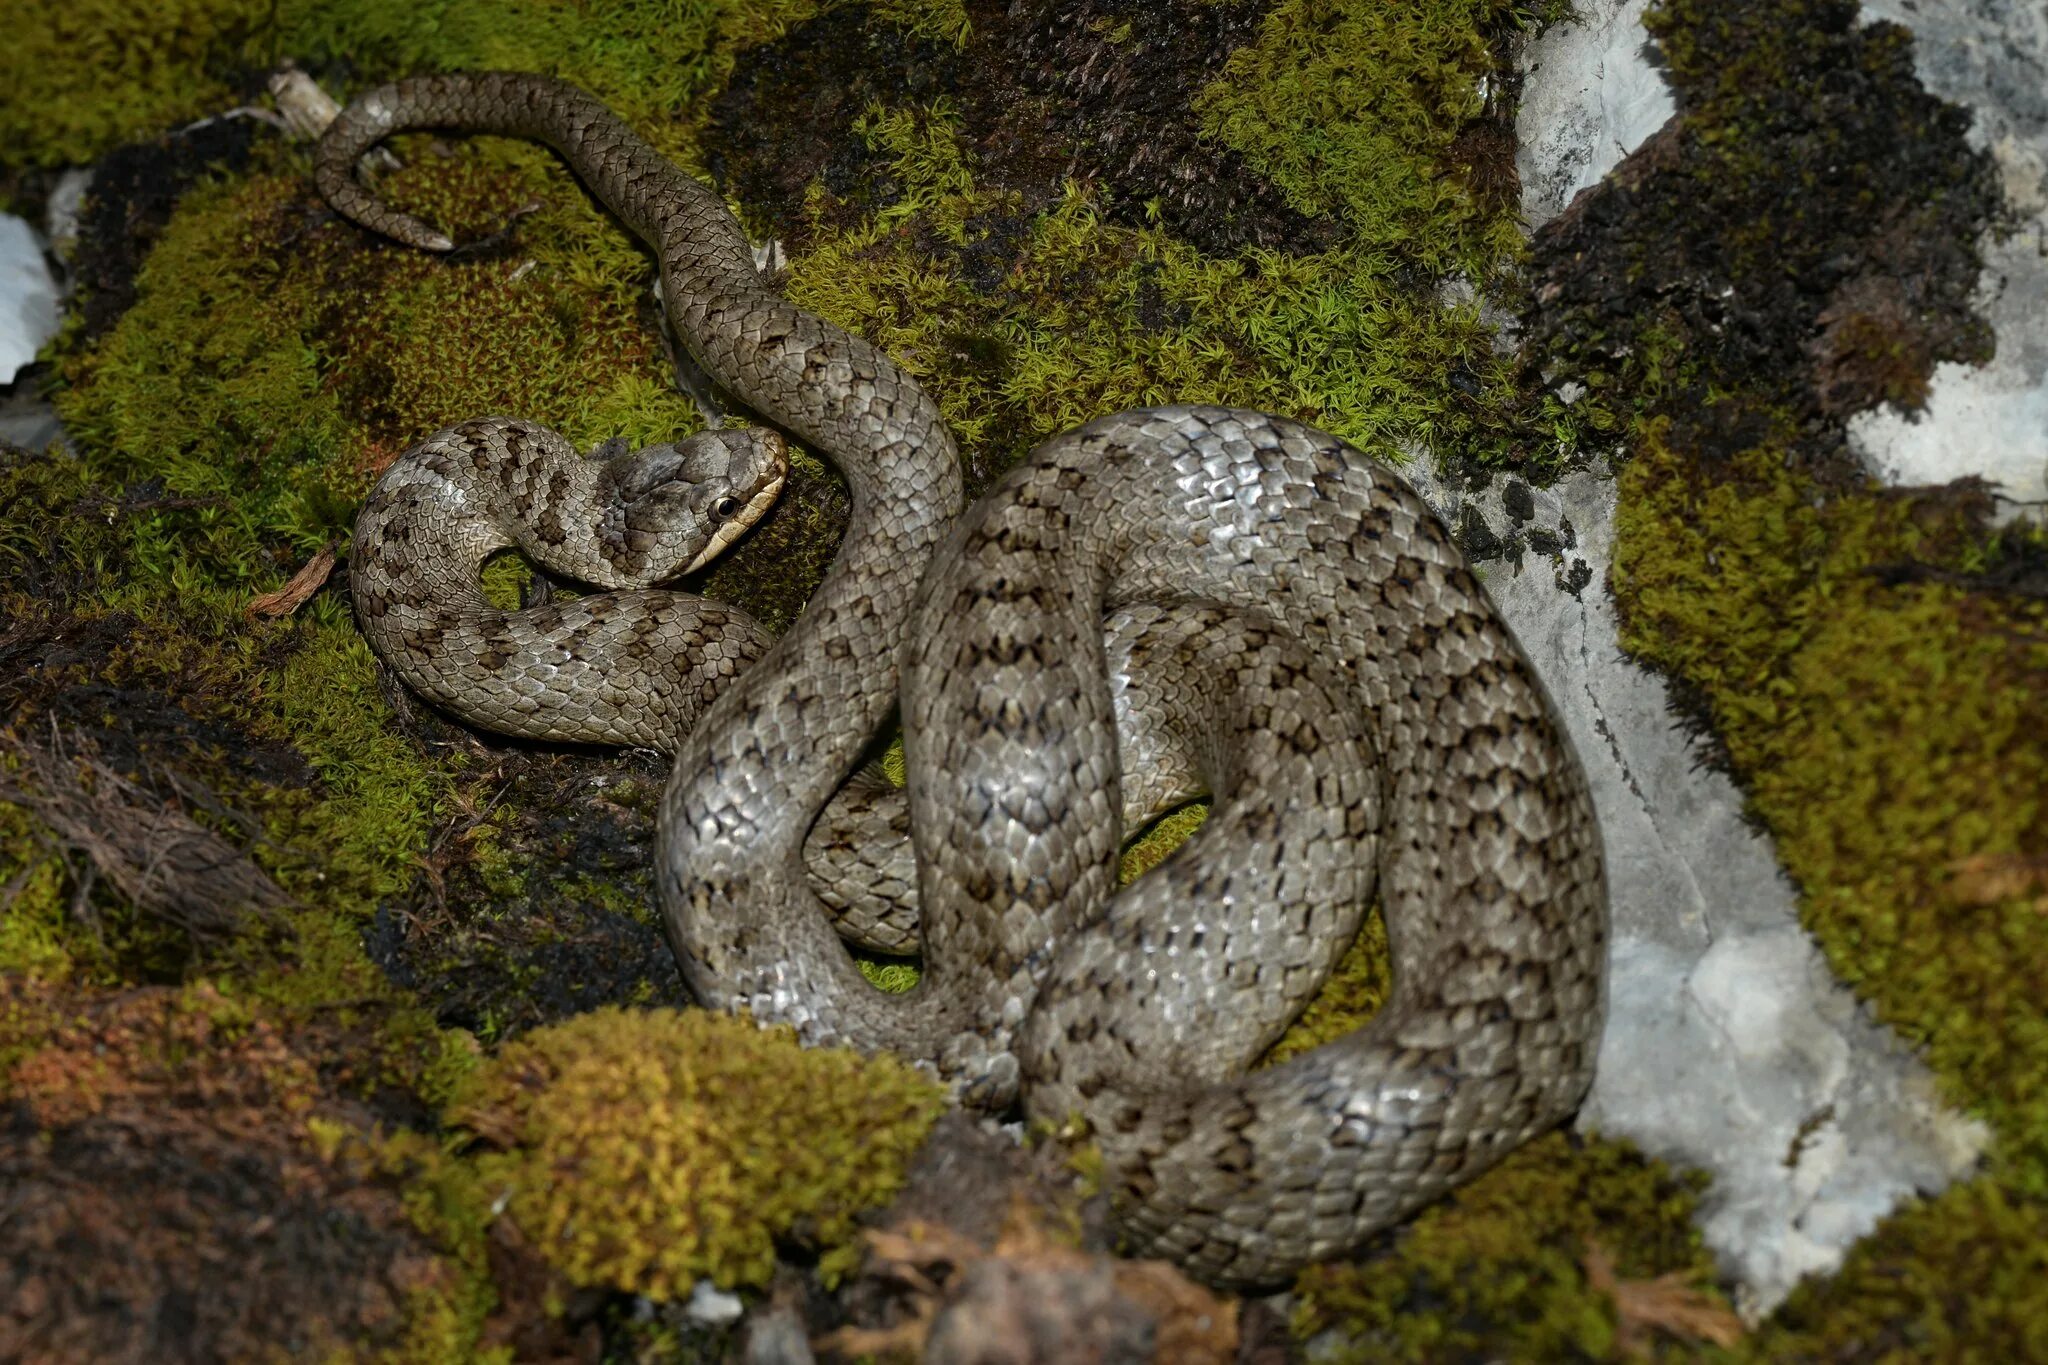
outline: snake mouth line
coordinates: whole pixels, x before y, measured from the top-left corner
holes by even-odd
[[[713,560],[763,516],[779,495],[787,480],[785,465],[784,472],[778,473],[755,494],[740,511],[715,533],[710,541],[682,572],[686,575],[697,571]]]

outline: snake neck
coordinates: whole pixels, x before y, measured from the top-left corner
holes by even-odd
[[[531,137],[556,149],[599,199],[659,254],[667,312],[678,336],[715,381],[838,466],[850,489],[853,527],[798,623],[702,719],[681,750],[663,813],[665,867],[687,870],[661,879],[672,941],[699,994],[715,1004],[743,997],[753,989],[707,960],[695,938],[693,905],[800,875],[802,840],[826,799],[851,770],[894,703],[899,654],[916,584],[963,498],[955,444],[935,405],[914,380],[868,343],[798,309],[761,285],[747,239],[719,196],[671,164],[592,96],[550,79],[513,72],[409,78],[363,95],[330,125],[316,153],[315,181],[335,209],[374,230],[432,251],[453,246],[437,229],[386,206],[354,178],[357,158],[387,136],[410,129],[443,128]],[[830,935],[814,903],[787,911]]]

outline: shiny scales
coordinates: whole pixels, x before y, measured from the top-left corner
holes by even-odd
[[[579,737],[639,718],[631,742],[664,744],[676,757],[659,818],[657,884],[670,942],[702,1002],[796,1025],[807,1041],[895,1051],[934,1065],[965,1101],[1055,1121],[1085,1116],[1105,1156],[1104,1183],[1133,1253],[1170,1256],[1219,1285],[1265,1285],[1354,1246],[1570,1114],[1587,1088],[1603,1018],[1607,913],[1597,829],[1582,772],[1540,683],[1441,523],[1396,473],[1332,436],[1274,415],[1187,405],[1118,414],[1047,442],[964,516],[956,445],[928,395],[881,352],[765,288],[740,230],[718,197],[662,159],[588,94],[536,76],[489,74],[415,79],[370,92],[345,111],[321,143],[316,176],[334,207],[367,226],[429,250],[450,245],[434,229],[384,207],[353,178],[357,157],[393,131],[431,126],[534,137],[555,146],[604,203],[656,250],[673,328],[707,372],[761,416],[837,464],[852,495],[851,531],[797,623],[771,643],[730,610],[663,592],[580,599],[624,654],[597,661],[507,726],[483,661],[567,682],[515,639],[447,657],[436,699],[482,724],[534,735],[545,711]],[[1392,997],[1365,1028],[1276,1066],[1247,1071],[1320,984],[1377,896],[1394,956]],[[1119,890],[1115,864],[1128,822],[1198,786],[1214,794],[1213,814],[1192,841],[1152,874]],[[921,943],[925,974],[912,993],[885,996],[861,977],[838,936],[880,906]],[[901,698],[909,805],[855,768]],[[433,655],[424,637],[395,647],[369,610],[364,628],[386,659]],[[364,514],[368,540],[404,534],[402,517]],[[438,608],[423,598],[386,606],[428,620]]]

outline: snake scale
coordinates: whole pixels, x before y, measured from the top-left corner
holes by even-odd
[[[794,1025],[805,1042],[891,1051],[932,1064],[966,1103],[1091,1125],[1125,1244],[1222,1286],[1263,1286],[1356,1245],[1569,1115],[1587,1090],[1604,1011],[1607,910],[1598,832],[1582,771],[1541,684],[1438,519],[1396,473],[1332,436],[1279,416],[1196,405],[1123,412],[1047,441],[966,513],[955,443],[930,396],[881,352],[766,288],[727,207],[582,91],[538,76],[480,74],[409,79],[362,96],[327,131],[315,161],[318,186],[340,213],[405,243],[446,251],[447,237],[383,204],[354,177],[358,157],[392,132],[432,126],[546,141],[658,256],[668,318],[703,369],[756,413],[836,463],[852,496],[851,526],[824,580],[789,631],[770,641],[742,613],[653,585],[697,562],[782,478],[776,434],[720,431],[648,451],[581,457],[550,431],[505,417],[467,423],[431,439],[391,468],[361,515],[350,576],[359,618],[374,648],[419,690],[481,724],[518,733],[662,745],[675,759],[658,818],[657,895],[686,982],[704,1004]],[[1395,985],[1367,1026],[1279,1065],[1251,1069],[1341,955],[1376,896],[1389,929]],[[504,544],[614,592],[505,614],[482,600],[480,558]],[[1119,890],[1116,861],[1127,825],[1197,789],[1214,794],[1205,827],[1154,873]],[[855,969],[840,936],[916,935],[925,971],[913,992],[883,995]],[[856,770],[901,697],[909,803]]]

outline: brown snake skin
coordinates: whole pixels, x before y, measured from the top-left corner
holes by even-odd
[[[634,712],[676,759],[660,814],[657,883],[671,941],[687,981],[704,1004],[795,1024],[807,1042],[891,1050],[932,1063],[966,1101],[1052,1120],[1085,1116],[1105,1155],[1105,1185],[1133,1253],[1168,1256],[1222,1286],[1265,1285],[1355,1245],[1566,1117],[1587,1090],[1603,1017],[1607,915],[1598,833],[1581,769],[1530,666],[1436,517],[1395,473],[1328,434],[1260,412],[1178,406],[1117,414],[1047,442],[964,518],[956,446],[931,399],[882,353],[765,289],[737,224],[717,197],[661,158],[589,95],[541,77],[491,74],[415,79],[370,92],[345,111],[320,144],[317,181],[335,208],[369,227],[430,250],[448,239],[381,204],[353,178],[357,157],[394,130],[441,126],[545,140],[659,257],[669,317],[701,365],[752,409],[838,464],[853,496],[852,530],[798,622],[770,644],[731,610],[666,593],[588,597],[540,623],[549,643],[486,620],[454,623],[466,654],[435,642],[434,575],[467,592],[476,559],[431,568],[405,540],[402,485],[434,458],[452,463],[540,431],[498,418],[436,438],[387,475],[358,528],[355,599],[372,644],[411,677],[438,653],[440,687],[510,694],[589,733]],[[898,701],[899,665],[923,980],[909,995],[883,995],[856,970],[818,896],[806,840]],[[1326,976],[1377,895],[1392,939],[1393,996],[1364,1029],[1276,1066],[1247,1071]],[[1170,798],[1174,780],[1124,774],[1118,733],[1184,753],[1216,800],[1204,829],[1155,873],[1119,891],[1115,871],[1126,818]],[[503,450],[537,515],[616,523],[589,475],[581,493]],[[901,822],[869,802],[869,829]],[[503,706],[466,712],[502,729]]]

